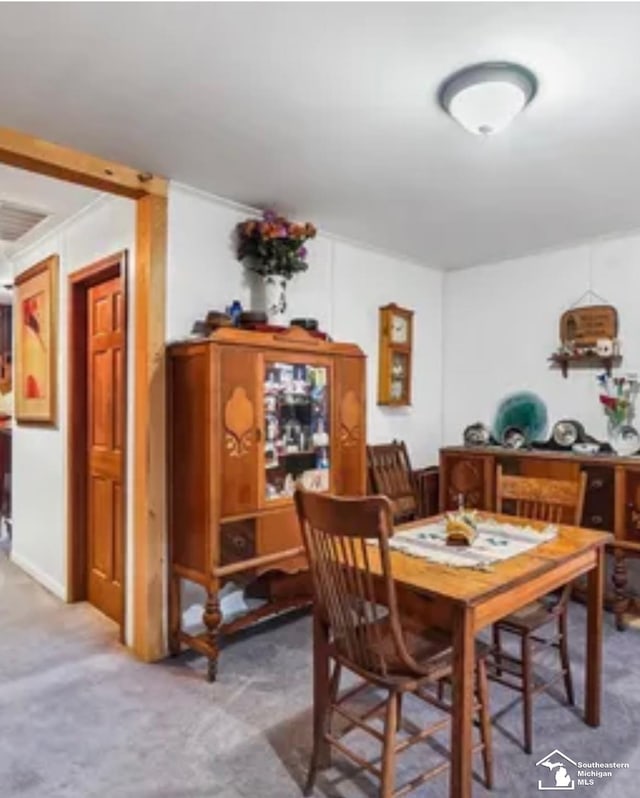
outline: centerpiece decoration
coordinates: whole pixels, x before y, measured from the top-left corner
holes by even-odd
[[[476,511],[460,508],[456,513],[447,513],[445,526],[446,536],[446,544],[450,546],[471,546],[477,536],[478,515]]]
[[[610,446],[619,454],[626,456],[635,453],[640,447],[640,437],[637,431],[631,424],[635,410],[634,405],[638,392],[639,384],[637,374],[631,374],[613,378],[606,373],[601,373],[597,378],[600,391],[599,400],[604,409],[607,419],[607,429]]]
[[[237,225],[237,235],[238,239],[237,256],[247,269],[261,276],[263,280],[265,293],[265,310],[270,324],[281,326],[286,324],[287,297],[286,293],[287,283],[296,273],[304,271],[308,268],[306,242],[317,234],[313,224],[292,222],[270,210],[266,210],[261,219],[249,219]]]

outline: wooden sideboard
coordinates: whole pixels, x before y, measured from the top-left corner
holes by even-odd
[[[615,537],[609,552],[615,557],[612,579],[613,589],[609,601],[615,613],[617,628],[624,628],[623,617],[632,602],[627,590],[628,584],[626,560],[628,556],[640,556],[640,458],[626,458],[610,455],[579,456],[571,452],[542,450],[515,450],[498,447],[444,447],[440,452],[440,479],[439,502],[441,511],[455,509],[461,495],[466,506],[490,511],[495,509],[496,466],[501,465],[505,473],[534,477],[576,479],[582,470],[588,475],[582,526],[612,532]]]
[[[365,356],[356,345],[324,341],[297,327],[277,334],[223,327],[206,339],[178,343],[168,346],[169,537],[170,551],[169,631],[171,653],[177,653],[183,644],[207,655],[209,679],[216,678],[220,634],[230,634],[265,616],[309,602],[310,594],[301,587],[307,567],[292,499],[294,481],[300,477],[308,488],[358,496],[366,492]],[[230,579],[254,590],[259,582],[264,605],[229,623],[224,623],[218,591]],[[203,616],[204,633],[190,634],[182,628],[181,580],[196,582],[206,590],[207,598]]]

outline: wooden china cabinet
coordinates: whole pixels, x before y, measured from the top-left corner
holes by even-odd
[[[281,332],[259,332],[223,327],[204,340],[180,342],[168,347],[168,396],[170,584],[169,617],[170,647],[174,654],[184,645],[204,653],[209,659],[208,672],[211,681],[216,677],[220,634],[231,634],[265,616],[309,602],[309,592],[292,589],[307,567],[292,499],[295,482],[299,480],[309,489],[352,495],[366,493],[365,356],[356,345],[330,342],[297,327]],[[229,579],[247,586],[266,585],[266,604],[233,621],[224,623],[218,593]],[[182,627],[181,580],[194,581],[206,589],[207,599],[203,616],[205,632],[190,635]]]

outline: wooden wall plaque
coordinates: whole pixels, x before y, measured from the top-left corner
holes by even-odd
[[[594,305],[589,306],[573,308],[564,312],[560,320],[560,339],[562,343],[571,341],[580,346],[595,346],[598,339],[616,339],[618,334],[618,316],[617,311],[612,305]]]

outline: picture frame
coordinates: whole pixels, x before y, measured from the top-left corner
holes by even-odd
[[[58,288],[59,274],[59,255],[51,255],[20,274],[14,279],[15,293],[14,334],[15,342],[14,384],[15,400],[15,416],[17,424],[35,424],[55,426],[57,422]]]

